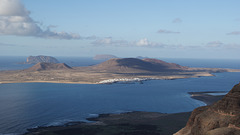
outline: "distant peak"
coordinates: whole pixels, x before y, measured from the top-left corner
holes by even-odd
[[[38,63],[26,70],[29,71],[36,71],[51,70],[59,70],[68,69],[72,69],[71,67],[64,63],[51,63],[42,62]]]
[[[134,58],[114,58],[99,64],[93,67],[94,69],[98,70],[102,70],[116,72],[121,72],[123,69],[125,73],[126,72],[130,72],[139,70],[143,71],[158,72],[169,70],[183,70],[187,68],[188,67],[181,66],[177,64],[173,63],[168,63],[160,60],[154,59],[149,59],[151,58],[140,60],[142,59]]]
[[[27,62],[25,63],[30,64],[36,64],[40,62],[53,63],[59,63],[59,61],[55,58],[51,56],[46,56],[41,55],[37,56],[30,56],[27,58]]]
[[[97,55],[92,59],[97,60],[108,60],[113,58],[117,58],[119,57],[109,54],[100,54],[98,55]]]

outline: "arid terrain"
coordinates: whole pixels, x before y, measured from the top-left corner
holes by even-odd
[[[173,63],[168,63],[160,60],[154,59],[147,59],[125,58],[121,59],[119,58],[115,58],[104,62],[97,65],[85,67],[71,67],[63,63],[39,63],[28,69],[23,70],[7,71],[0,71],[0,83],[12,83],[35,82],[63,83],[89,84],[112,83],[122,81],[140,81],[154,79],[172,79],[187,78],[205,76],[213,76],[212,72],[213,73],[222,72],[239,72],[240,70],[234,69],[207,68],[191,68],[183,66]]]

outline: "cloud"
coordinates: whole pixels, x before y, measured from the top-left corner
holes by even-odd
[[[240,44],[232,43],[224,43],[220,41],[213,41],[208,43],[204,46],[207,48],[211,48],[226,49],[240,49]]]
[[[232,43],[230,44],[226,44],[224,47],[227,49],[240,49],[240,44]]]
[[[217,48],[220,47],[224,46],[224,43],[223,43],[219,41],[210,41],[212,42],[208,42],[206,46],[207,47]]]
[[[111,37],[107,37],[100,39],[96,40],[93,42],[92,43],[93,45],[100,46],[110,46],[125,47],[162,47],[166,46],[164,44],[151,42],[146,38],[141,39],[137,41],[132,41],[132,42],[124,40],[115,40]]]
[[[42,29],[37,22],[32,19],[29,15],[30,15],[30,11],[28,11],[20,1],[21,0],[0,0],[0,35],[6,35],[27,36],[31,36],[43,38],[60,39],[69,39],[67,40],[74,39],[95,39],[95,37],[94,36],[88,37],[83,37],[78,34],[74,33],[60,32],[53,31],[51,30],[52,26],[51,25],[46,29]]]
[[[28,15],[30,12],[26,10],[22,4],[19,0],[0,0],[0,15],[3,16],[28,16]]]
[[[182,21],[183,20],[179,18],[175,18],[172,22],[173,23],[181,23]]]
[[[94,40],[96,41],[92,42],[92,44],[97,45],[106,45],[121,46],[127,46],[129,43],[127,41],[123,40],[113,40],[112,37],[105,37],[105,38]]]
[[[167,30],[160,29],[160,31],[159,29],[157,33],[164,34],[180,34],[180,32],[178,32]]]
[[[148,46],[152,44],[153,43],[149,42],[147,38],[142,38],[144,39],[141,39],[138,41],[136,43],[137,46]]]
[[[9,46],[7,47],[17,46],[15,44],[11,44],[3,43],[0,42],[0,46]]]
[[[227,33],[227,35],[240,35],[240,31],[232,31],[234,32]]]
[[[141,39],[133,44],[134,46],[145,47],[164,47],[165,45],[164,44],[151,42],[146,38],[142,38],[144,39]]]

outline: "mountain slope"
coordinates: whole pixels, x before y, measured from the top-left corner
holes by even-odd
[[[174,135],[228,135],[239,135],[240,133],[240,83],[236,85],[235,85],[231,91],[222,99],[214,104],[210,106],[200,107],[194,110],[192,113],[186,126]]]
[[[100,64],[93,66],[92,65],[92,69],[101,71],[118,72],[159,72],[171,70],[183,70],[188,68],[177,64],[173,63],[168,63],[160,60],[154,59],[143,59],[143,60],[135,58],[124,58],[120,59],[118,58],[114,58],[116,59],[111,59]]]
[[[64,63],[49,63],[41,62],[43,63],[38,63],[31,67],[25,70],[26,71],[36,71],[51,70],[63,70],[72,69],[71,67]]]

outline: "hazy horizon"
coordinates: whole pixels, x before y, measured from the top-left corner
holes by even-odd
[[[77,1],[51,0],[52,1],[42,0],[0,0],[0,56],[28,56],[33,55],[64,56],[87,57],[92,57],[98,54],[111,54],[120,57],[136,57],[138,56],[160,58],[187,58],[210,59],[236,59],[240,58],[240,54],[238,50],[240,49],[240,18],[238,12],[238,6],[240,2],[237,0],[223,1],[211,0],[194,1],[188,0],[183,1],[173,0],[174,1],[153,0],[149,1],[145,0],[139,1],[135,0],[131,1],[124,0],[120,1],[103,0],[101,1],[94,0],[86,1],[81,0]]]

